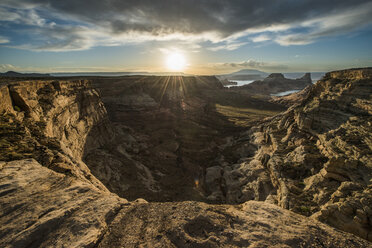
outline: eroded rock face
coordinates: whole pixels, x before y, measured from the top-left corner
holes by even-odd
[[[115,139],[106,145],[85,153],[84,160],[89,166],[91,170],[111,191],[131,200],[141,197],[149,201],[178,201],[191,200],[206,201],[202,185],[203,171],[209,167],[216,165],[215,160],[219,153],[221,145],[225,144],[225,137],[238,133],[241,128],[237,127],[217,110],[216,105],[233,106],[237,109],[242,108],[257,109],[257,119],[264,118],[265,110],[284,110],[277,104],[272,104],[266,101],[230,92],[224,89],[219,80],[212,76],[198,77],[179,77],[133,76],[129,77],[98,79],[93,81],[94,86],[99,90],[115,132]],[[250,147],[239,151],[237,155],[252,153]]]
[[[1,99],[0,114],[0,247],[62,247],[69,243],[71,247],[136,247],[142,245],[156,247],[213,247],[272,246],[369,247],[371,238],[371,117],[371,69],[329,73],[309,91],[304,99],[284,113],[264,120],[258,125],[242,132],[230,133],[235,126],[223,115],[217,115],[216,105],[236,103],[236,95],[222,94],[220,85],[212,78],[201,78],[202,90],[191,83],[189,95],[180,93],[181,82],[156,80],[149,83],[123,84],[118,82],[94,91],[86,81],[63,82],[59,81],[23,82],[0,88]],[[153,199],[170,200],[188,198],[217,203],[228,203],[237,205],[210,205],[196,202],[152,203]],[[135,201],[130,203],[107,190],[104,184],[114,192],[127,194]],[[316,221],[315,219],[364,238],[342,233]],[[244,97],[244,102],[251,101],[247,106],[267,103]],[[154,84],[160,83],[162,91],[154,90]],[[263,118],[263,113],[249,112]],[[293,211],[313,218],[296,215]],[[152,124],[140,126],[143,122]],[[103,103],[99,91],[103,94]]]
[[[70,176],[55,172],[42,166],[33,159],[0,163],[0,224],[0,247],[139,247],[143,246],[156,247],[245,247],[252,246],[257,247],[279,245],[286,247],[368,247],[369,242],[348,234],[343,233],[320,223],[270,204],[251,201],[238,206],[220,205],[211,205],[195,202],[163,203],[148,203],[142,199],[129,203],[113,194],[100,190],[92,185]]]
[[[275,96],[272,97],[271,102],[278,103],[284,105],[288,107],[292,106],[296,104],[300,104],[307,96],[309,94],[310,90],[312,87],[312,85],[310,85],[298,92],[293,93],[288,95],[279,97]]]
[[[101,236],[107,232],[108,226],[119,211],[127,201],[109,192],[100,190],[91,183],[84,182],[74,177],[55,172],[41,165],[33,159],[6,162],[0,162],[0,217],[0,247],[91,247],[98,242]]]
[[[156,247],[267,247],[279,245],[283,247],[349,247],[368,246],[370,243],[361,239],[357,239],[351,235],[340,232],[316,221],[297,215],[273,205],[260,202],[251,201],[244,204],[235,206],[223,205],[211,205],[195,202],[165,203],[154,203],[126,206],[119,213],[110,226],[109,231],[103,237],[98,247],[139,247],[143,246]]]
[[[24,158],[34,158],[44,166],[48,167],[58,172],[70,173],[83,180],[91,182],[103,190],[107,190],[105,186],[91,174],[90,170],[82,160],[83,152],[87,149],[92,149],[110,141],[112,133],[106,110],[101,101],[97,91],[91,88],[89,82],[84,80],[66,81],[23,81],[10,84],[1,88],[0,132],[2,137],[1,143],[0,160],[7,161]],[[93,135],[94,139],[89,138],[88,134]]]
[[[293,106],[287,111],[268,120],[263,124],[241,135],[241,139],[251,140],[258,148],[255,156],[246,158],[247,162],[228,166],[220,170],[226,171],[233,170],[237,176],[231,185],[225,183],[225,199],[229,202],[242,202],[246,200],[247,188],[253,191],[247,194],[257,200],[262,193],[262,199],[275,203],[284,208],[306,215],[311,215],[342,230],[356,234],[368,240],[372,240],[372,217],[370,209],[372,202],[372,141],[371,137],[372,129],[372,69],[356,69],[347,71],[333,72],[329,73],[309,90],[306,98],[300,103]],[[233,198],[227,196],[232,193],[241,196]]]

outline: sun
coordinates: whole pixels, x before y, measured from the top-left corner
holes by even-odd
[[[185,69],[186,65],[186,60],[183,54],[175,52],[176,53],[171,53],[167,56],[166,61],[166,68],[172,71],[181,71]]]

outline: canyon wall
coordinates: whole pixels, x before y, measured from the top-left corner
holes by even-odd
[[[244,162],[231,165],[222,164],[218,166],[208,168],[206,175],[206,186],[210,192],[209,199],[218,201],[223,200],[229,203],[238,203],[250,200],[259,200],[277,204],[282,207],[318,219],[335,227],[358,235],[372,241],[372,214],[371,210],[372,200],[372,141],[371,137],[372,129],[372,69],[356,69],[343,71],[327,73],[323,79],[319,81],[305,93],[301,101],[291,107],[287,111],[272,118],[242,134],[235,142],[242,146],[249,144],[256,144],[257,150],[254,156],[244,158]]]
[[[2,137],[0,154],[1,160],[9,161],[14,159],[29,158],[34,158],[43,165],[59,172],[71,173],[80,178],[92,182],[102,190],[107,190],[105,186],[91,174],[89,169],[82,160],[84,149],[97,147],[109,141],[112,133],[105,108],[96,90],[92,89],[87,81],[83,80],[67,81],[35,81],[15,82],[1,88],[2,101],[1,110],[1,133]],[[94,140],[87,137],[91,134],[95,131]]]
[[[225,90],[215,77],[125,77],[118,79],[92,79],[94,87],[86,80],[17,81],[0,87],[0,247],[62,247],[68,244],[72,247],[107,247],[152,245],[156,247],[203,246],[210,247],[271,246],[279,244],[286,246],[369,247],[371,236],[372,124],[372,69],[355,69],[330,73],[296,99],[288,110],[272,117],[274,109],[279,112],[282,108],[274,103]],[[325,223],[351,234],[338,231],[317,221]],[[145,197],[151,203],[137,197]],[[238,125],[244,119],[244,125]],[[221,203],[234,205],[217,205]]]

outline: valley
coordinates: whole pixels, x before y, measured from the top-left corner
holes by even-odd
[[[0,171],[2,176],[0,197],[2,232],[0,243],[7,247],[27,246],[34,247],[52,245],[55,239],[69,240],[77,246],[92,247],[112,247],[157,244],[153,247],[215,247],[222,244],[228,247],[238,247],[253,243],[257,245],[285,244],[289,246],[315,245],[330,247],[368,247],[372,238],[371,186],[372,174],[371,108],[372,104],[372,68],[329,72],[313,86],[307,75],[299,81],[286,79],[282,87],[276,74],[260,82],[277,83],[275,88],[257,83],[252,86],[225,88],[215,76],[144,76],[55,78],[35,79],[4,79],[0,87],[1,102],[0,109]],[[290,96],[270,98],[272,91],[304,89]],[[263,237],[269,237],[269,229],[274,231],[276,239],[260,238],[243,234],[252,228]],[[297,239],[288,236],[292,228],[298,228]],[[136,235],[144,236],[144,240],[132,239]],[[318,240],[306,235],[313,231]],[[125,223],[129,221],[133,226],[132,230]],[[79,202],[68,201],[79,198]],[[41,239],[40,233],[47,233]]]

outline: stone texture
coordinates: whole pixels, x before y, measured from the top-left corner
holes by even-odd
[[[260,247],[264,246],[299,247],[370,247],[372,219],[371,164],[371,105],[371,69],[330,72],[284,113],[262,120],[267,114],[259,111],[278,106],[261,99],[223,89],[214,77],[130,77],[93,83],[99,90],[92,89],[89,82],[82,80],[17,82],[1,88],[0,125],[0,247],[147,247]],[[222,104],[235,106],[228,111],[249,107],[250,115],[257,114],[259,123],[249,121],[250,129],[242,128],[217,109]],[[211,205],[195,202],[151,203],[159,199],[163,201],[188,199],[238,205]],[[112,191],[136,201],[130,203],[109,192],[105,185]],[[336,230],[314,220],[316,219],[364,239]],[[293,211],[313,218],[299,216]],[[261,108],[252,110],[253,104]],[[281,75],[271,75],[275,79]]]
[[[132,205],[124,207],[112,222],[107,233],[103,237],[98,247],[232,247],[364,247],[368,247],[371,243],[349,234],[338,231],[317,221],[293,213],[289,211],[267,203],[252,201],[239,205],[210,205],[203,203],[185,201],[177,203],[152,203],[137,205]]]
[[[261,199],[276,203],[280,206],[308,216],[312,215],[318,219],[333,226],[358,235],[371,241],[371,233],[372,227],[370,221],[372,217],[369,208],[372,198],[371,190],[372,174],[372,97],[372,69],[352,69],[351,70],[327,73],[323,79],[317,82],[299,102],[291,107],[285,112],[267,120],[263,124],[253,128],[249,131],[241,134],[240,140],[251,140],[258,148],[254,156],[246,158],[247,162],[241,163],[239,167],[233,164],[227,166],[233,169],[239,168],[238,177],[234,179],[232,186],[237,182],[243,182],[239,188],[226,186],[226,191],[224,195],[229,202],[242,202],[247,199],[232,198],[227,196],[232,194],[241,195],[249,188],[253,191],[252,196],[262,194]],[[255,175],[251,177],[245,172],[253,173],[257,168],[261,169],[261,176]],[[257,187],[265,183],[267,189],[271,186],[274,190],[261,190]]]
[[[0,224],[0,247],[93,247],[107,230],[108,226],[117,213],[127,201],[107,192],[96,188],[93,184],[81,181],[73,177],[58,173],[42,166],[33,159],[25,159],[0,164]]]

